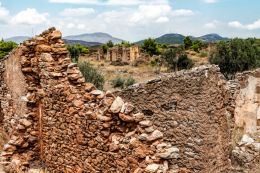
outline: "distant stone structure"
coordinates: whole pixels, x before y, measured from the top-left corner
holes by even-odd
[[[61,33],[54,28],[50,28],[34,38],[27,40],[0,62],[0,119],[4,130],[8,137],[1,153],[0,162],[7,172],[27,173],[36,172],[42,169],[56,173],[179,173],[213,173],[228,172],[231,167],[230,159],[231,137],[232,129],[241,122],[246,131],[253,131],[258,128],[246,128],[252,126],[258,126],[258,117],[259,71],[241,75],[242,77],[233,82],[226,81],[217,66],[204,66],[163,76],[158,79],[141,84],[137,84],[123,91],[114,93],[97,90],[93,84],[86,83],[77,65],[71,62],[67,48],[61,39]],[[243,160],[242,164],[254,161],[258,153],[259,144],[245,135],[239,148],[235,148],[232,152],[236,158]],[[249,143],[255,146],[254,151],[245,152]],[[116,50],[123,54],[123,50]]]
[[[141,52],[141,49],[139,45],[135,45],[128,47],[123,46],[119,45],[117,45],[113,47],[108,49],[106,54],[105,54],[101,48],[95,48],[91,50],[87,57],[88,58],[99,61],[104,60],[111,62],[119,61],[131,64],[137,61],[148,61],[150,57],[146,54]]]

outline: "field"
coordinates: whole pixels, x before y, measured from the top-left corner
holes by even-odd
[[[87,58],[86,56],[82,56],[79,58],[79,62],[83,62],[85,61],[89,62],[104,75],[105,79],[105,81],[104,90],[108,90],[113,91],[118,89],[113,88],[111,84],[111,81],[119,77],[126,79],[130,77],[134,78],[137,83],[141,83],[150,80],[157,78],[161,75],[157,73],[156,72],[156,68],[151,66],[148,61],[147,63],[138,64],[138,66],[127,65],[121,66],[117,66],[111,65],[111,62],[108,62],[103,60],[99,61]],[[207,64],[208,64],[208,50],[204,50],[199,53],[192,51],[187,51],[188,56],[192,59],[196,66]],[[165,73],[169,72],[166,67],[161,67],[160,73]]]

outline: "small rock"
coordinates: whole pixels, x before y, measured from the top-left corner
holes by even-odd
[[[144,169],[149,172],[154,173],[159,169],[159,165],[157,164],[150,164]]]
[[[28,127],[32,125],[32,124],[29,120],[25,119],[21,119],[20,122],[20,123],[26,127]]]
[[[16,146],[11,145],[9,144],[5,144],[3,148],[4,151],[10,152],[14,152],[16,150]]]
[[[242,145],[249,145],[253,143],[254,141],[254,139],[253,139],[249,136],[246,134],[244,134],[240,142],[239,143],[240,147]]]
[[[142,113],[136,113],[138,114],[133,114],[133,118],[134,118],[136,122],[139,122],[143,120],[144,118],[144,114]]]
[[[138,140],[145,141],[148,139],[148,134],[141,134],[138,138],[140,139]]]
[[[45,62],[51,62],[55,60],[53,59],[51,54],[49,53],[42,53],[40,57],[41,60]]]
[[[51,34],[51,39],[60,39],[62,37],[62,33],[60,31],[56,30]]]
[[[179,149],[176,147],[173,147],[166,149],[165,152],[161,153],[158,154],[159,157],[163,159],[174,159],[172,158],[176,159],[179,158],[179,154],[177,153],[179,153]]]
[[[124,103],[121,97],[117,97],[114,101],[110,108],[110,111],[113,113],[119,113],[120,112],[122,107]]]
[[[84,102],[80,100],[77,100],[73,101],[74,106],[79,107],[77,108],[82,108],[82,107],[84,104]]]
[[[163,137],[163,133],[158,130],[156,130],[148,137],[148,141],[153,141],[159,139]]]
[[[138,123],[141,124],[139,125],[146,127],[152,126],[154,124],[149,120],[145,120]]]
[[[119,114],[119,118],[124,121],[127,122],[133,122],[134,120],[132,116],[131,118],[131,116],[120,113]]]

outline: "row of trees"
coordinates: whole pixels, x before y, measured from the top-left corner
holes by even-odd
[[[1,42],[0,40],[0,59],[4,58],[7,54],[8,55],[9,52],[13,50],[13,49],[17,47],[17,44],[14,42],[6,42],[2,40]]]

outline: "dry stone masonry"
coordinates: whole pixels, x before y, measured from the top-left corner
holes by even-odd
[[[235,131],[236,121],[245,115],[236,113],[238,109],[244,110],[239,98],[247,100],[247,89],[240,92],[241,80],[230,82],[225,80],[216,66],[204,66],[188,71],[183,71],[143,84],[138,84],[120,92],[114,93],[97,90],[93,84],[86,83],[77,65],[71,62],[67,49],[61,38],[62,33],[54,28],[50,28],[39,35],[23,43],[7,57],[0,61],[0,122],[8,138],[1,154],[0,161],[7,172],[36,172],[42,169],[50,172],[83,173],[191,173],[213,173],[228,172],[231,168],[230,154],[231,138],[231,132]],[[234,160],[243,160],[246,146],[255,146],[254,158],[250,157],[251,161],[256,159],[259,146],[255,139],[245,136],[232,151]],[[255,119],[257,125],[258,111],[254,111]],[[252,85],[257,87],[256,81]],[[247,88],[247,83],[242,87]],[[237,164],[244,164],[244,161]]]

